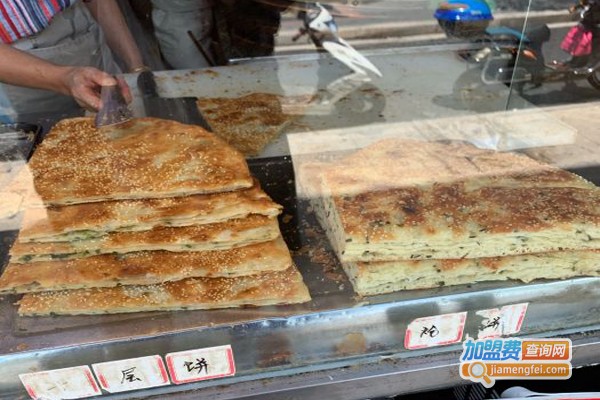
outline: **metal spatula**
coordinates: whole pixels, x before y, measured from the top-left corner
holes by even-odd
[[[119,85],[115,84],[116,85],[104,86],[101,87],[101,107],[95,117],[95,123],[96,127],[100,127],[119,124],[126,122],[132,119],[133,115],[126,102],[121,92]]]
[[[137,81],[138,86],[144,105],[146,116],[154,117],[173,120],[187,124],[193,124],[198,125],[208,130],[212,130],[200,113],[196,102],[198,98],[192,97],[164,98],[159,96],[155,77],[152,71],[144,71],[139,74]]]

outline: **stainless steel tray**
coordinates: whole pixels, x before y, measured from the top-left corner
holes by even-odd
[[[371,368],[371,373],[382,372],[380,363],[398,359],[416,371],[428,360],[449,368],[460,346],[456,345],[413,351],[404,349],[405,330],[414,318],[465,311],[469,313],[464,333],[476,338],[481,319],[475,311],[524,302],[530,303],[520,336],[542,336],[590,330],[600,323],[600,278],[584,278],[561,281],[539,281],[526,285],[513,282],[469,285],[410,291],[366,298],[356,297],[329,246],[327,240],[305,203],[295,200],[293,175],[286,179],[292,168],[290,158],[274,158],[251,163],[252,170],[264,183],[265,190],[286,207],[280,225],[314,300],[305,305],[255,308],[92,316],[22,318],[16,315],[15,296],[7,296],[0,304],[0,398],[13,399],[26,394],[17,376],[21,373],[54,369],[184,350],[230,344],[233,348],[237,371],[234,377],[178,386],[170,386],[128,393],[126,399],[204,388],[212,393],[225,385],[228,398],[239,396],[234,387],[254,380],[293,379],[298,387],[307,388],[291,375],[302,372],[320,375],[314,371],[337,370],[342,367]],[[13,235],[5,235],[3,255]],[[433,377],[422,388],[437,384]],[[438,377],[448,383],[446,375]]]

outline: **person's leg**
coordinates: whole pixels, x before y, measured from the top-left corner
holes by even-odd
[[[152,18],[155,35],[159,43],[161,52],[165,60],[173,69],[190,69],[207,67],[211,65],[211,39],[213,23],[211,3],[206,0],[152,0]],[[202,48],[208,54],[209,60],[198,47],[188,32],[199,42]]]

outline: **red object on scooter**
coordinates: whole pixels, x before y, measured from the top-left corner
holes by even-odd
[[[560,48],[573,56],[583,56],[591,54],[592,50],[592,38],[593,36],[592,31],[586,29],[579,24],[569,30],[561,44]]]

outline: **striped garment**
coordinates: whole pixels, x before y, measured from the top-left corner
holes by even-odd
[[[75,2],[77,0],[0,0],[0,40],[4,43],[8,44],[20,39],[27,37],[40,32],[46,28],[54,16]]]

